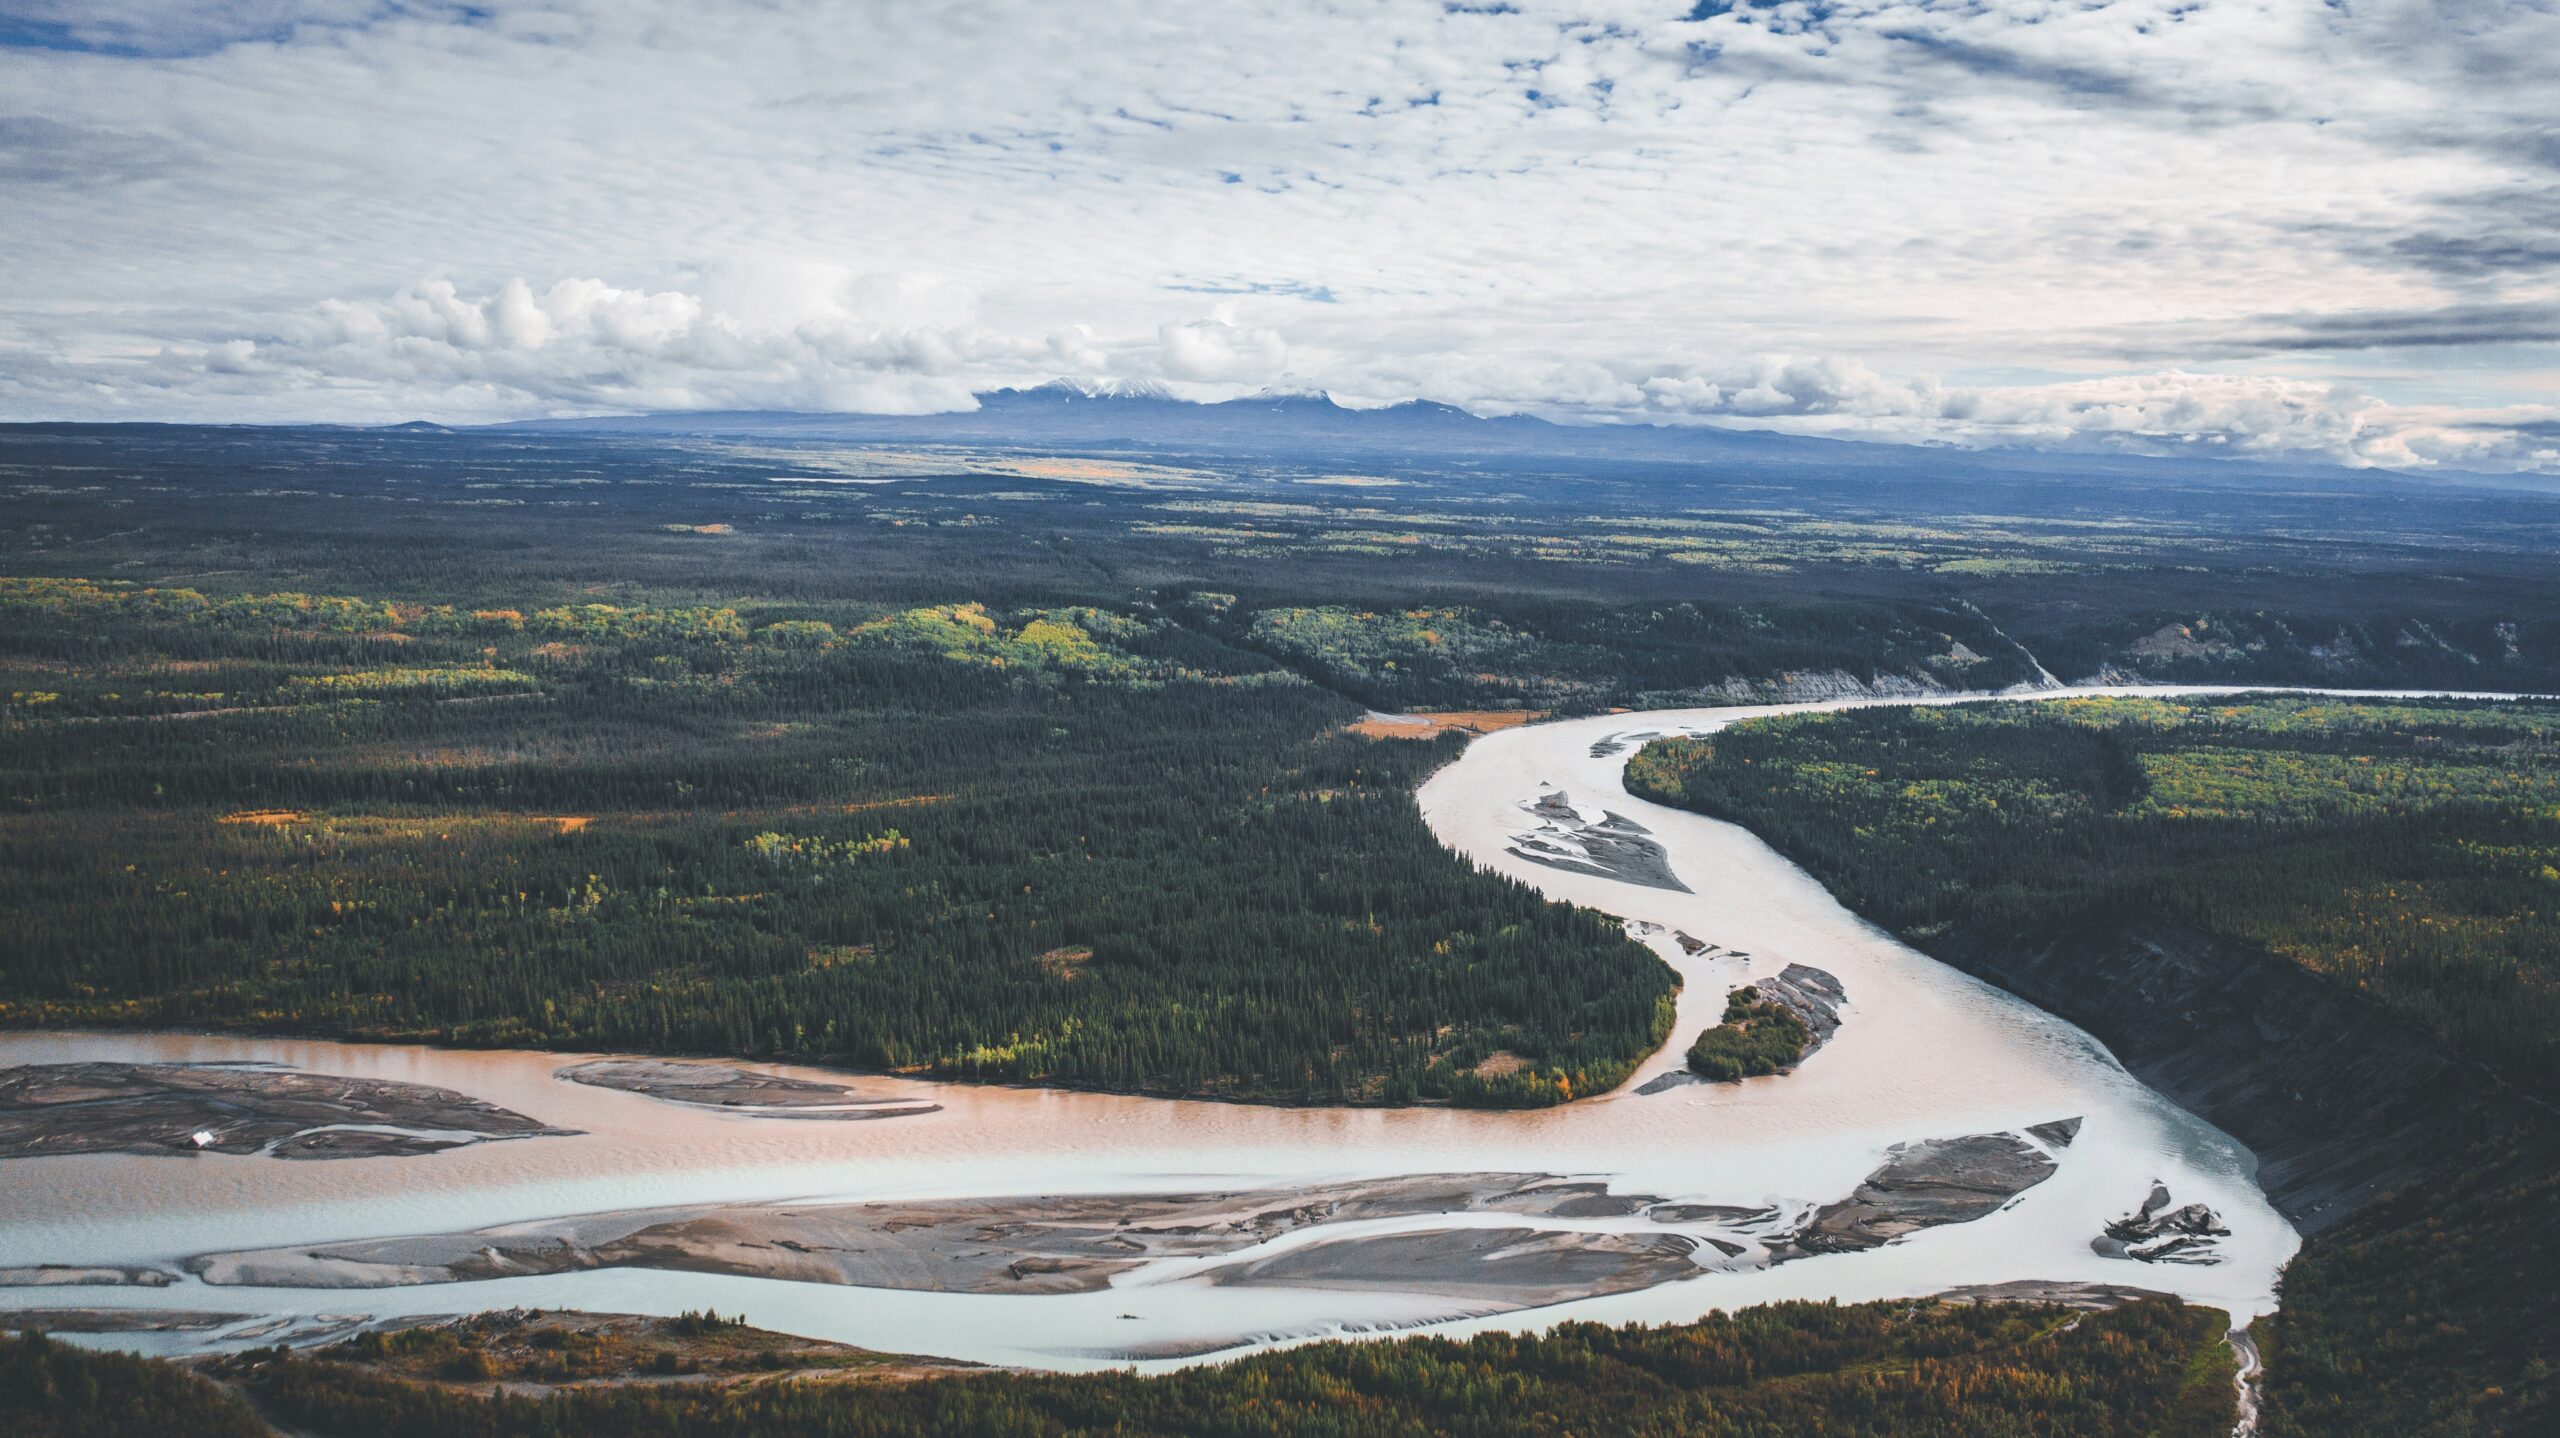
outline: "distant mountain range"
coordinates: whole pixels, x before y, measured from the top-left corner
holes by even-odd
[[[1354,409],[1314,390],[1275,390],[1217,403],[1186,402],[1153,382],[1059,380],[1035,387],[981,393],[976,411],[917,415],[712,411],[520,422],[502,427],[557,432],[910,440],[958,443],[1107,445],[1226,453],[1285,455],[1494,457],[1687,461],[1723,456],[1799,454],[1836,461],[1842,449],[1880,447],[1711,427],[1567,425],[1527,416],[1480,417],[1455,406],[1417,399],[1382,408]]]
[[[2250,485],[2285,484],[2364,489],[2396,483],[2477,483],[2546,490],[2550,481],[2527,476],[2406,475],[2317,464],[2151,458],[2021,450],[1974,450],[1838,440],[1698,424],[1565,424],[1525,415],[1482,417],[1451,405],[1416,399],[1380,408],[1350,408],[1314,390],[1275,390],[1217,403],[1186,402],[1153,382],[1059,380],[1034,387],[981,393],[975,411],[914,415],[748,411],[701,411],[517,422],[492,428],[555,433],[837,440],[1158,451],[1286,462],[1445,461],[1514,468],[1544,464],[1710,464],[1744,470],[1892,471],[1913,476],[2097,476]]]

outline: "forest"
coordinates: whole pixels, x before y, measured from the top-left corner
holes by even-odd
[[[1704,739],[1656,741],[1629,763],[1631,791],[1741,822],[1813,871],[1851,906],[1924,946],[1950,931],[2096,931],[2132,917],[2166,918],[2276,953],[2387,1005],[2408,1023],[2546,1097],[2560,1090],[2560,705],[2521,701],[2375,702],[2265,696],[2227,699],[2081,698],[2040,703],[1887,709],[1753,721]]]
[[[1381,611],[1338,606],[1280,607],[1252,612],[1239,638],[1381,709],[1501,704],[1582,713],[1608,708],[1746,701],[1785,689],[1781,676],[1814,674],[1962,689],[1994,689],[2034,678],[2033,660],[1977,612],[1961,605],[1874,606],[1800,602],[1776,611],[1677,604],[1645,611],[1504,616],[1457,605]]]
[[[184,1366],[120,1353],[91,1351],[30,1331],[0,1336],[0,1409],[12,1438],[121,1438],[125,1435],[151,1435],[155,1438],[268,1438],[273,1430],[233,1394]]]
[[[1609,923],[1451,861],[1411,808],[1410,787],[1458,742],[1380,744],[1336,732],[1358,709],[1263,658],[1134,608],[993,612],[974,602],[870,614],[855,606],[618,604],[475,606],[376,595],[238,594],[55,580],[0,580],[0,650],[62,664],[49,689],[9,693],[0,850],[10,921],[0,939],[0,1021],[28,1024],[189,1024],[457,1043],[745,1054],[944,1075],[1296,1101],[1541,1104],[1610,1086],[1666,1036],[1673,976]]]
[[[2560,1191],[2547,1112],[2560,1072],[2552,1025],[2560,1012],[2560,705],[2527,701],[2370,701],[2238,695],[2205,699],[2120,698],[1869,711],[1752,721],[1703,739],[1658,740],[1632,759],[1627,781],[1640,794],[1742,822],[1806,867],[1854,908],[1924,948],[1955,956],[2030,934],[2102,934],[2130,921],[2183,923],[2241,951],[2274,954],[2385,1010],[2427,1043],[2479,1068],[2484,1091],[2521,1095],[2504,1124],[2314,1236],[2285,1271],[2280,1312],[2263,1324],[2267,1434],[2536,1433],[2560,1414],[2552,1357],[2560,1348],[2560,1249],[2548,1221]]]
[[[2055,482],[2040,473],[1909,478],[1879,471],[1651,464],[1543,468],[1407,457],[1346,473],[1334,461],[1127,446],[1095,452],[553,434],[114,426],[0,426],[0,574],[139,581],[223,595],[264,590],[382,596],[475,609],[616,603],[643,590],[677,604],[852,602],[883,611],[974,601],[1007,611],[1160,601],[1185,621],[1373,704],[1490,708],[1646,707],[1870,686],[1994,688],[2036,675],[2560,691],[2560,584],[2546,560],[2560,540],[2560,502],[2533,493],[2385,484]]]
[[[390,1376],[353,1344],[307,1356],[268,1349],[212,1364],[209,1371],[276,1421],[319,1438],[880,1438],[953,1434],[1313,1437],[1341,1435],[1569,1435],[1601,1432],[1739,1438],[1818,1432],[1849,1438],[2030,1438],[2221,1438],[2233,1423],[2234,1393],[2224,1314],[2165,1300],[2087,1316],[2019,1305],[1782,1303],[1663,1328],[1566,1323],[1545,1334],[1320,1344],[1157,1376],[996,1373],[906,1381],[623,1384],[524,1394]],[[142,1361],[94,1355],[31,1336],[9,1341],[0,1399],[31,1392],[92,1394],[78,1415],[156,1411],[164,1393],[196,1398],[194,1417],[150,1430],[176,1438],[259,1432],[241,1400],[180,1369],[156,1364],[150,1390],[116,1393],[113,1380]],[[66,1426],[63,1435],[116,1431]]]

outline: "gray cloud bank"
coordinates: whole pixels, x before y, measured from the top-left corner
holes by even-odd
[[[748,407],[919,412],[968,407],[972,391],[1064,374],[1155,381],[1204,399],[1280,383],[1598,421],[1713,422],[1929,443],[2323,458],[2351,464],[2560,472],[2559,13],[2550,4],[2214,0],[1736,5],[1327,3],[837,5],[791,0],[741,10],[644,1],[0,0],[0,418],[478,419],[614,410]]]

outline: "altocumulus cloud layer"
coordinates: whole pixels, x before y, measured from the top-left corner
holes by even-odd
[[[1284,384],[1573,418],[1699,421],[1965,444],[2332,458],[2346,463],[2560,471],[2560,17],[2553,0],[1853,0],[1434,3],[1301,0],[933,5],[802,0],[714,8],[669,0],[0,0],[0,417],[457,420],[694,406],[923,411],[968,407],[972,391],[1064,375],[1158,380],[1197,398]]]

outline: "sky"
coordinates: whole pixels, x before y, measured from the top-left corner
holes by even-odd
[[[1907,442],[2560,473],[2560,0],[1784,0],[1509,0],[1180,0],[678,3],[674,0],[0,0],[0,419],[438,422],[701,408],[928,412],[971,407],[973,393],[1059,377],[1158,382],[1191,399],[1317,388],[1359,405],[1415,398],[1586,422],[1718,423]]]

